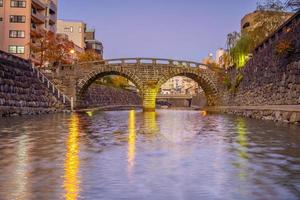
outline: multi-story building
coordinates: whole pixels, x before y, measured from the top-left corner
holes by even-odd
[[[23,58],[28,59],[30,58],[30,49],[31,33],[33,30],[42,29],[50,31],[54,33],[56,32],[57,8],[57,0],[0,0],[0,49],[3,51],[8,52]]]
[[[199,87],[197,83],[191,79],[186,77],[178,76],[176,76],[167,81],[166,83],[162,85],[161,90],[161,94],[189,94],[193,95],[197,93]]]
[[[93,50],[100,55],[101,58],[103,58],[103,45],[100,41],[96,40],[95,33],[95,29],[89,29],[87,30],[86,30],[85,34],[86,50]]]
[[[69,20],[57,20],[57,33],[59,34],[63,34],[67,35],[69,40],[71,41],[77,46],[83,49],[87,48],[86,47],[85,40],[86,24],[85,23],[81,21]]]
[[[57,33],[67,35],[69,40],[71,41],[77,46],[84,50],[93,50],[100,55],[101,59],[103,56],[103,47],[102,43],[95,39],[95,29],[87,29],[87,24],[81,21],[67,20],[58,20],[57,23]]]
[[[267,13],[274,13],[279,16],[282,20],[283,22],[290,18],[293,14],[294,13],[285,12],[271,11],[257,10],[253,12],[245,15],[242,19],[241,22],[241,33],[243,34],[249,32],[253,30],[258,26],[260,25],[260,21],[257,20],[257,17],[262,14]]]

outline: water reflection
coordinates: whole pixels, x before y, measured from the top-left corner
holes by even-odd
[[[73,114],[71,117],[69,124],[69,133],[67,143],[67,149],[65,161],[65,173],[64,178],[65,198],[68,200],[77,200],[78,198],[79,188],[79,184],[80,182],[78,176],[80,162],[79,161],[79,118],[77,114]]]
[[[237,150],[239,157],[237,158],[238,160],[236,164],[237,168],[240,170],[239,175],[239,176],[241,179],[245,179],[248,175],[248,159],[249,157],[247,153],[247,130],[245,120],[244,118],[238,118],[236,124],[237,122],[237,141],[238,145]]]
[[[154,135],[159,132],[159,129],[157,123],[157,113],[155,112],[144,112],[143,114],[143,118],[142,133],[145,134],[150,135]]]
[[[16,169],[11,171],[16,175],[12,176],[15,187],[14,193],[11,195],[14,195],[14,199],[27,199],[28,197],[28,186],[27,182],[28,176],[28,168],[29,158],[28,153],[29,147],[27,144],[28,136],[26,132],[25,131],[24,135],[20,136],[17,147],[16,164]]]
[[[77,200],[86,199],[100,199],[161,200],[170,199],[174,200],[189,199],[222,199],[226,200],[245,199],[281,199],[298,200],[300,196],[300,134],[300,127],[256,120],[223,115],[200,115],[199,111],[181,111],[159,110],[155,113],[144,113],[139,111],[95,112],[90,118],[87,113],[43,116],[29,118],[9,119],[10,123],[0,119],[0,200],[63,199]]]
[[[128,138],[128,170],[129,174],[131,174],[133,170],[135,161],[136,142],[136,129],[135,122],[136,124],[135,116],[136,114],[134,110],[132,110],[129,112],[128,125],[128,133],[129,131]]]

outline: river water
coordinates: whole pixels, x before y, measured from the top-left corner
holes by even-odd
[[[0,119],[0,200],[7,200],[19,199],[23,200],[92,199],[163,200],[186,200],[215,199],[225,200],[286,199],[293,200],[300,199],[300,127],[225,115],[208,115],[204,112],[194,111],[166,111],[160,110],[155,113],[145,113],[138,111],[123,111],[74,114],[63,114]]]

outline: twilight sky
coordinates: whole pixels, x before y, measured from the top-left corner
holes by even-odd
[[[87,23],[89,27],[96,28],[97,39],[103,42],[104,46],[104,58],[110,58],[133,57],[151,57],[181,59],[199,61],[211,52],[215,54],[216,48],[225,47],[227,33],[240,29],[240,20],[246,13],[254,10],[256,6],[256,0],[59,0],[59,18],[64,19],[81,20]]]

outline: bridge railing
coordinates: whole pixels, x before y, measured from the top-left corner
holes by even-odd
[[[62,101],[63,104],[70,106],[71,110],[72,112],[73,110],[74,105],[73,101],[73,97],[70,98],[60,91],[55,85],[55,84],[50,81],[40,70],[36,68],[32,65],[31,67],[33,72],[36,76],[40,82],[47,86],[47,87],[58,100]]]
[[[129,64],[142,64],[161,65],[172,65],[178,67],[198,67],[203,69],[207,69],[208,67],[206,64],[195,62],[183,60],[161,59],[163,58],[120,58],[116,59],[108,59],[106,60],[89,62],[79,63],[80,65],[89,64],[114,64],[118,64],[122,65]]]

